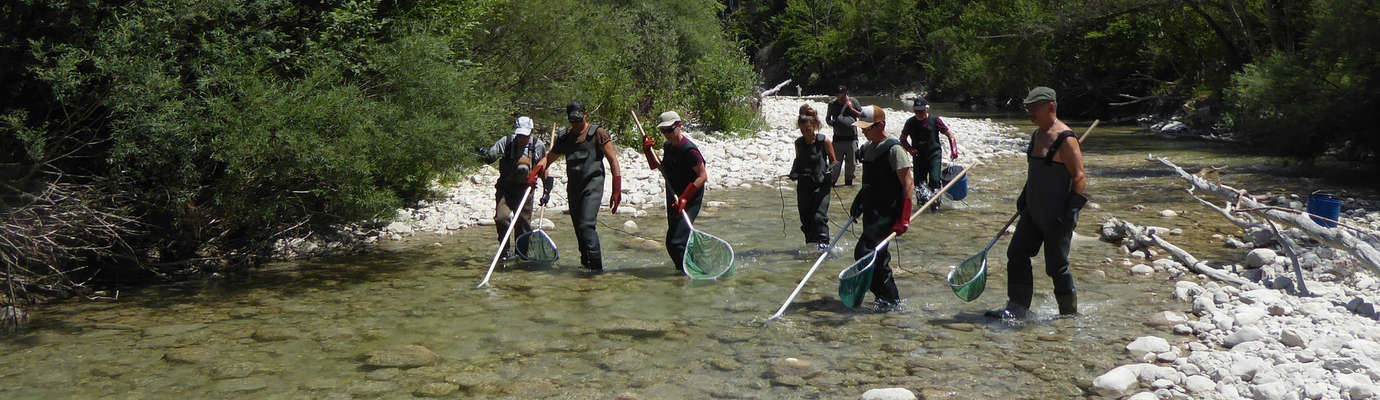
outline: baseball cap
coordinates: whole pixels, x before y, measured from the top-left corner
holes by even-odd
[[[571,102],[566,106],[566,110],[568,117],[568,121],[572,123],[580,122],[584,121],[585,110],[583,104],[579,102]]]
[[[1056,102],[1056,93],[1054,89],[1048,87],[1040,86],[1031,90],[1022,103],[1027,105],[1039,102],[1045,101]]]
[[[518,136],[529,136],[533,129],[533,121],[529,117],[525,116],[521,116],[516,120],[514,134]]]
[[[860,110],[862,114],[852,125],[862,128],[867,128],[880,121],[885,121],[885,113],[879,106],[869,105],[864,107]]]
[[[928,101],[921,97],[917,97],[914,101],[912,108],[913,111],[920,111],[929,109],[929,105]]]
[[[681,118],[676,111],[666,111],[659,115],[660,122],[657,127],[661,128],[670,127],[676,123],[681,122]]]

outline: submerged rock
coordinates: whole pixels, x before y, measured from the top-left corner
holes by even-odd
[[[865,392],[861,395],[860,400],[913,400],[917,399],[916,395],[908,389],[902,388],[885,388],[881,389],[871,389]]]
[[[365,364],[372,367],[391,368],[414,368],[433,364],[437,362],[439,358],[436,354],[424,346],[416,345],[411,345],[398,349],[374,351],[368,354]]]

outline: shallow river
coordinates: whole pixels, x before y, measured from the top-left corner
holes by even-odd
[[[993,271],[986,294],[972,304],[958,301],[943,282],[947,268],[979,250],[1009,216],[1025,170],[1022,159],[993,159],[973,170],[967,202],[919,218],[896,244],[897,279],[906,309],[882,315],[848,310],[837,300],[835,275],[848,261],[835,258],[826,262],[781,321],[765,323],[814,261],[802,246],[792,193],[765,187],[707,193],[728,205],[703,213],[696,226],[733,242],[739,267],[736,275],[716,283],[694,283],[677,274],[661,248],[641,248],[630,234],[614,231],[626,218],[601,216],[607,272],[595,276],[580,272],[567,216],[551,216],[563,259],[554,267],[516,266],[497,271],[489,288],[473,289],[484,273],[494,246],[493,227],[472,228],[450,236],[424,236],[383,246],[372,254],[272,265],[251,275],[193,284],[121,290],[119,303],[68,303],[39,309],[24,332],[0,339],[0,398],[408,398],[426,384],[448,382],[460,386],[448,398],[613,398],[626,393],[635,398],[854,398],[868,388],[900,386],[937,398],[1064,398],[1085,396],[1093,377],[1129,360],[1124,344],[1142,335],[1169,336],[1165,329],[1144,325],[1152,312],[1185,308],[1168,300],[1173,280],[1162,273],[1148,278],[1130,278],[1114,247],[1096,240],[1097,225],[1109,215],[1188,231],[1169,239],[1206,260],[1235,261],[1243,254],[1209,238],[1213,233],[1238,234],[1221,219],[1190,200],[1164,168],[1143,161],[1146,153],[1164,154],[1192,171],[1206,165],[1229,166],[1222,180],[1258,190],[1289,190],[1300,194],[1327,183],[1298,177],[1277,160],[1233,154],[1231,146],[1150,138],[1129,128],[1100,127],[1085,145],[1093,200],[1102,207],[1083,212],[1072,257],[1083,316],[1058,320],[1040,257],[1035,258],[1038,322],[1015,326],[983,320],[981,311],[1002,305],[1005,292],[1005,238],[991,252]],[[364,365],[365,353],[419,344],[440,355],[435,365],[408,369],[376,369]],[[775,376],[771,365],[787,357],[802,359],[815,367],[798,374]],[[665,224],[660,212],[636,220],[644,236],[660,241]],[[843,188],[830,213],[840,216],[853,188]],[[1157,216],[1162,208],[1181,211],[1176,219]],[[850,255],[855,232],[843,241]],[[940,115],[964,115],[949,108]]]

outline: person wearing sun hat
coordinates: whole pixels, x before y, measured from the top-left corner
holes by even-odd
[[[913,185],[911,171],[911,157],[895,138],[889,138],[885,130],[886,125],[885,112],[877,105],[862,106],[860,115],[854,125],[860,128],[867,141],[862,147],[858,156],[862,164],[862,184],[850,207],[850,217],[862,217],[862,233],[856,244],[854,252],[855,261],[865,257],[885,238],[892,233],[902,235],[908,230],[909,220],[913,207]],[[893,310],[898,306],[900,298],[889,263],[890,257],[889,248],[883,248],[876,254],[870,290],[876,298],[875,309],[882,312]]]
[[[1037,125],[1026,150],[1028,169],[1027,179],[1016,203],[1020,218],[1007,250],[1008,300],[1004,308],[986,312],[987,317],[1010,319],[1028,318],[1033,295],[1033,275],[1031,259],[1044,247],[1046,274],[1053,280],[1053,289],[1060,316],[1077,315],[1077,298],[1068,257],[1071,246],[1072,234],[1081,210],[1088,201],[1085,192],[1087,179],[1082,160],[1081,146],[1072,130],[1056,116],[1056,92],[1050,87],[1037,87],[1031,90],[1023,102],[1030,120]]]
[[[703,156],[698,149],[682,131],[683,121],[676,111],[667,111],[660,114],[657,128],[664,137],[663,153],[659,163],[653,152],[654,142],[650,137],[645,138],[642,147],[651,169],[659,170],[666,180],[666,206],[667,230],[664,242],[667,251],[677,270],[683,270],[684,254],[690,234],[690,228],[681,216],[682,211],[693,222],[699,214],[703,200],[704,188],[708,176]]]
[[[540,159],[546,155],[546,145],[538,139],[532,138],[533,122],[529,117],[521,116],[516,119],[513,134],[502,137],[489,148],[480,147],[478,151],[485,163],[499,162],[499,177],[495,183],[495,226],[500,236],[504,234],[516,211],[518,219],[514,228],[514,234],[519,235],[531,231],[530,222],[534,195],[530,195],[527,203],[519,204],[527,187],[526,180],[532,165],[532,161]],[[541,198],[541,204],[545,204],[549,201],[554,179],[542,173],[544,192]],[[510,250],[505,248],[504,255]]]
[[[939,138],[940,133],[948,137],[951,159],[957,159],[958,153],[954,135],[941,119],[930,112],[930,104],[923,98],[917,97],[911,106],[915,115],[906,121],[901,132],[900,141],[904,149],[913,156],[913,174],[916,187],[923,183],[930,192],[937,191],[942,184],[941,176],[942,164],[942,148]],[[916,202],[923,202],[929,199],[917,198]],[[940,205],[936,203],[936,208]]]
[[[610,198],[610,210],[615,213],[621,201],[621,172],[608,129],[587,122],[584,106],[578,102],[572,102],[565,107],[570,127],[552,143],[552,150],[535,165],[528,177],[528,186],[535,186],[539,174],[543,173],[548,165],[561,157],[566,157],[567,193],[571,218],[574,227],[583,267],[593,272],[603,271],[602,257],[599,239],[596,229],[598,213],[602,200],[605,171],[604,160],[608,160],[608,169],[612,176],[612,192]]]

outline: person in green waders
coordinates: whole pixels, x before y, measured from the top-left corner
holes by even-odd
[[[956,160],[958,153],[954,135],[939,117],[931,114],[929,104],[925,99],[917,97],[911,107],[915,115],[905,122],[900,137],[900,143],[913,158],[913,177],[916,187],[923,183],[931,194],[941,187],[942,150],[938,135],[942,134],[948,137],[951,160]],[[926,202],[929,198],[916,198],[916,202]],[[933,208],[938,209],[940,204],[937,200]]]
[[[604,167],[603,160],[607,159],[612,177],[612,192],[610,198],[610,211],[616,213],[621,200],[621,175],[619,165],[608,129],[586,122],[584,106],[578,102],[571,102],[566,108],[570,127],[554,141],[551,151],[539,160],[527,177],[527,184],[533,187],[548,165],[562,156],[566,156],[567,190],[571,219],[576,234],[582,266],[594,272],[603,271],[600,243],[596,230],[597,218],[603,195]]]
[[[515,237],[531,231],[530,223],[533,202],[530,198],[526,204],[518,204],[527,188],[525,184],[533,161],[540,159],[546,154],[546,145],[538,139],[530,138],[533,128],[533,122],[529,117],[521,116],[516,121],[513,134],[501,138],[490,147],[479,147],[477,150],[487,165],[499,160],[499,177],[495,184],[495,224],[500,241],[515,213],[517,220],[513,233]],[[539,174],[542,179],[544,190],[539,204],[548,204],[554,180],[543,172]],[[505,248],[504,253],[506,259],[509,249]]]
[[[1025,185],[1017,199],[1017,207],[1020,219],[1007,250],[1008,264],[1008,300],[1004,308],[986,312],[988,317],[1008,319],[1028,318],[1033,294],[1033,275],[1031,259],[1044,247],[1046,273],[1053,281],[1053,288],[1060,315],[1073,315],[1077,313],[1077,298],[1068,258],[1072,236],[1080,212],[1089,199],[1085,196],[1086,180],[1080,146],[1074,132],[1056,116],[1056,91],[1047,87],[1038,87],[1030,91],[1024,102],[1030,120],[1037,125],[1027,149],[1028,176]]]
[[[659,169],[666,181],[666,216],[668,226],[664,244],[678,271],[683,269],[684,253],[691,232],[681,215],[683,211],[693,223],[701,209],[707,174],[703,157],[698,149],[682,131],[682,120],[676,111],[668,111],[660,114],[658,127],[664,138],[663,154],[659,164],[653,154],[654,141],[649,137],[645,138],[643,144],[643,152],[651,169]]]
[[[855,247],[854,254],[855,260],[862,259],[892,232],[901,235],[907,231],[913,207],[913,185],[911,171],[911,157],[895,138],[889,138],[885,130],[885,113],[879,106],[871,105],[862,107],[860,116],[854,124],[860,128],[868,142],[863,145],[859,155],[862,165],[862,186],[853,200],[850,209],[850,217],[862,217],[862,234]],[[874,309],[883,312],[894,310],[899,303],[900,298],[889,263],[890,257],[889,248],[884,248],[876,254],[870,290],[875,296]]]
[[[828,218],[829,198],[831,187],[828,176],[837,160],[832,143],[825,135],[818,133],[821,125],[817,112],[807,104],[800,107],[797,125],[802,135],[794,141],[795,156],[789,176],[793,180],[797,181],[797,202],[802,231],[808,244],[814,244],[821,250],[827,249],[829,243]]]

